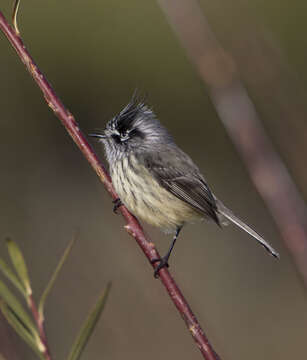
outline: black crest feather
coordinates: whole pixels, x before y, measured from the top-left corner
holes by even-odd
[[[122,133],[131,127],[135,119],[146,110],[148,111],[148,107],[145,104],[145,97],[141,98],[137,95],[137,91],[135,91],[131,100],[121,112],[112,119],[109,126],[117,130]]]

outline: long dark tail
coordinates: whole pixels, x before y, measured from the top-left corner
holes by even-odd
[[[275,249],[263,239],[260,235],[241,220],[229,209],[220,201],[217,199],[215,199],[216,201],[218,213],[219,213],[227,219],[249,234],[257,240],[271,255],[277,258],[279,258],[279,253],[275,251]]]

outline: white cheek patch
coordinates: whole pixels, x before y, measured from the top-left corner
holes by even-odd
[[[123,142],[129,140],[130,136],[129,138],[129,133],[128,133],[123,136],[121,136],[121,141]]]
[[[127,130],[125,133],[120,135],[121,141],[124,142],[130,139],[130,134],[131,130]]]

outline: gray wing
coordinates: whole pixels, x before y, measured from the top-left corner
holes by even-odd
[[[188,204],[197,211],[212,219],[219,225],[219,220],[216,213],[217,209],[216,202],[209,188],[196,165],[193,162],[188,155],[175,146],[172,146],[163,151],[154,152],[143,154],[143,161],[145,166],[159,183],[163,187],[177,197]]]

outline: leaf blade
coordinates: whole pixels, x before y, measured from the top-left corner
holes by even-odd
[[[91,336],[100,317],[105,306],[111,287],[111,283],[108,284],[102,295],[100,297],[81,328],[72,347],[69,355],[67,360],[78,360],[80,357]]]
[[[43,355],[39,348],[37,341],[31,332],[30,332],[26,329],[24,325],[12,310],[4,301],[0,301],[0,309],[3,315],[8,322],[16,332],[33,350],[40,358],[40,359],[44,359]]]
[[[20,280],[23,284],[26,290],[27,294],[27,295],[31,295],[32,291],[30,283],[30,279],[29,279],[27,267],[23,256],[21,251],[18,246],[12,239],[9,238],[5,241],[7,241],[7,245],[9,254],[13,265]]]
[[[70,253],[75,242],[75,238],[73,238],[68,245],[63,254],[57,266],[48,283],[40,299],[38,308],[39,314],[42,319],[44,318],[44,307],[47,297],[52,289],[59,273],[63,266],[66,260]]]
[[[27,300],[27,295],[26,290],[23,284],[24,283],[21,283],[19,279],[4,260],[0,258],[0,269],[2,272],[21,293]]]
[[[5,284],[0,279],[0,299],[1,299],[11,308],[24,324],[27,329],[36,337],[38,334],[36,328],[33,323],[28,314],[18,300],[11,292]]]

